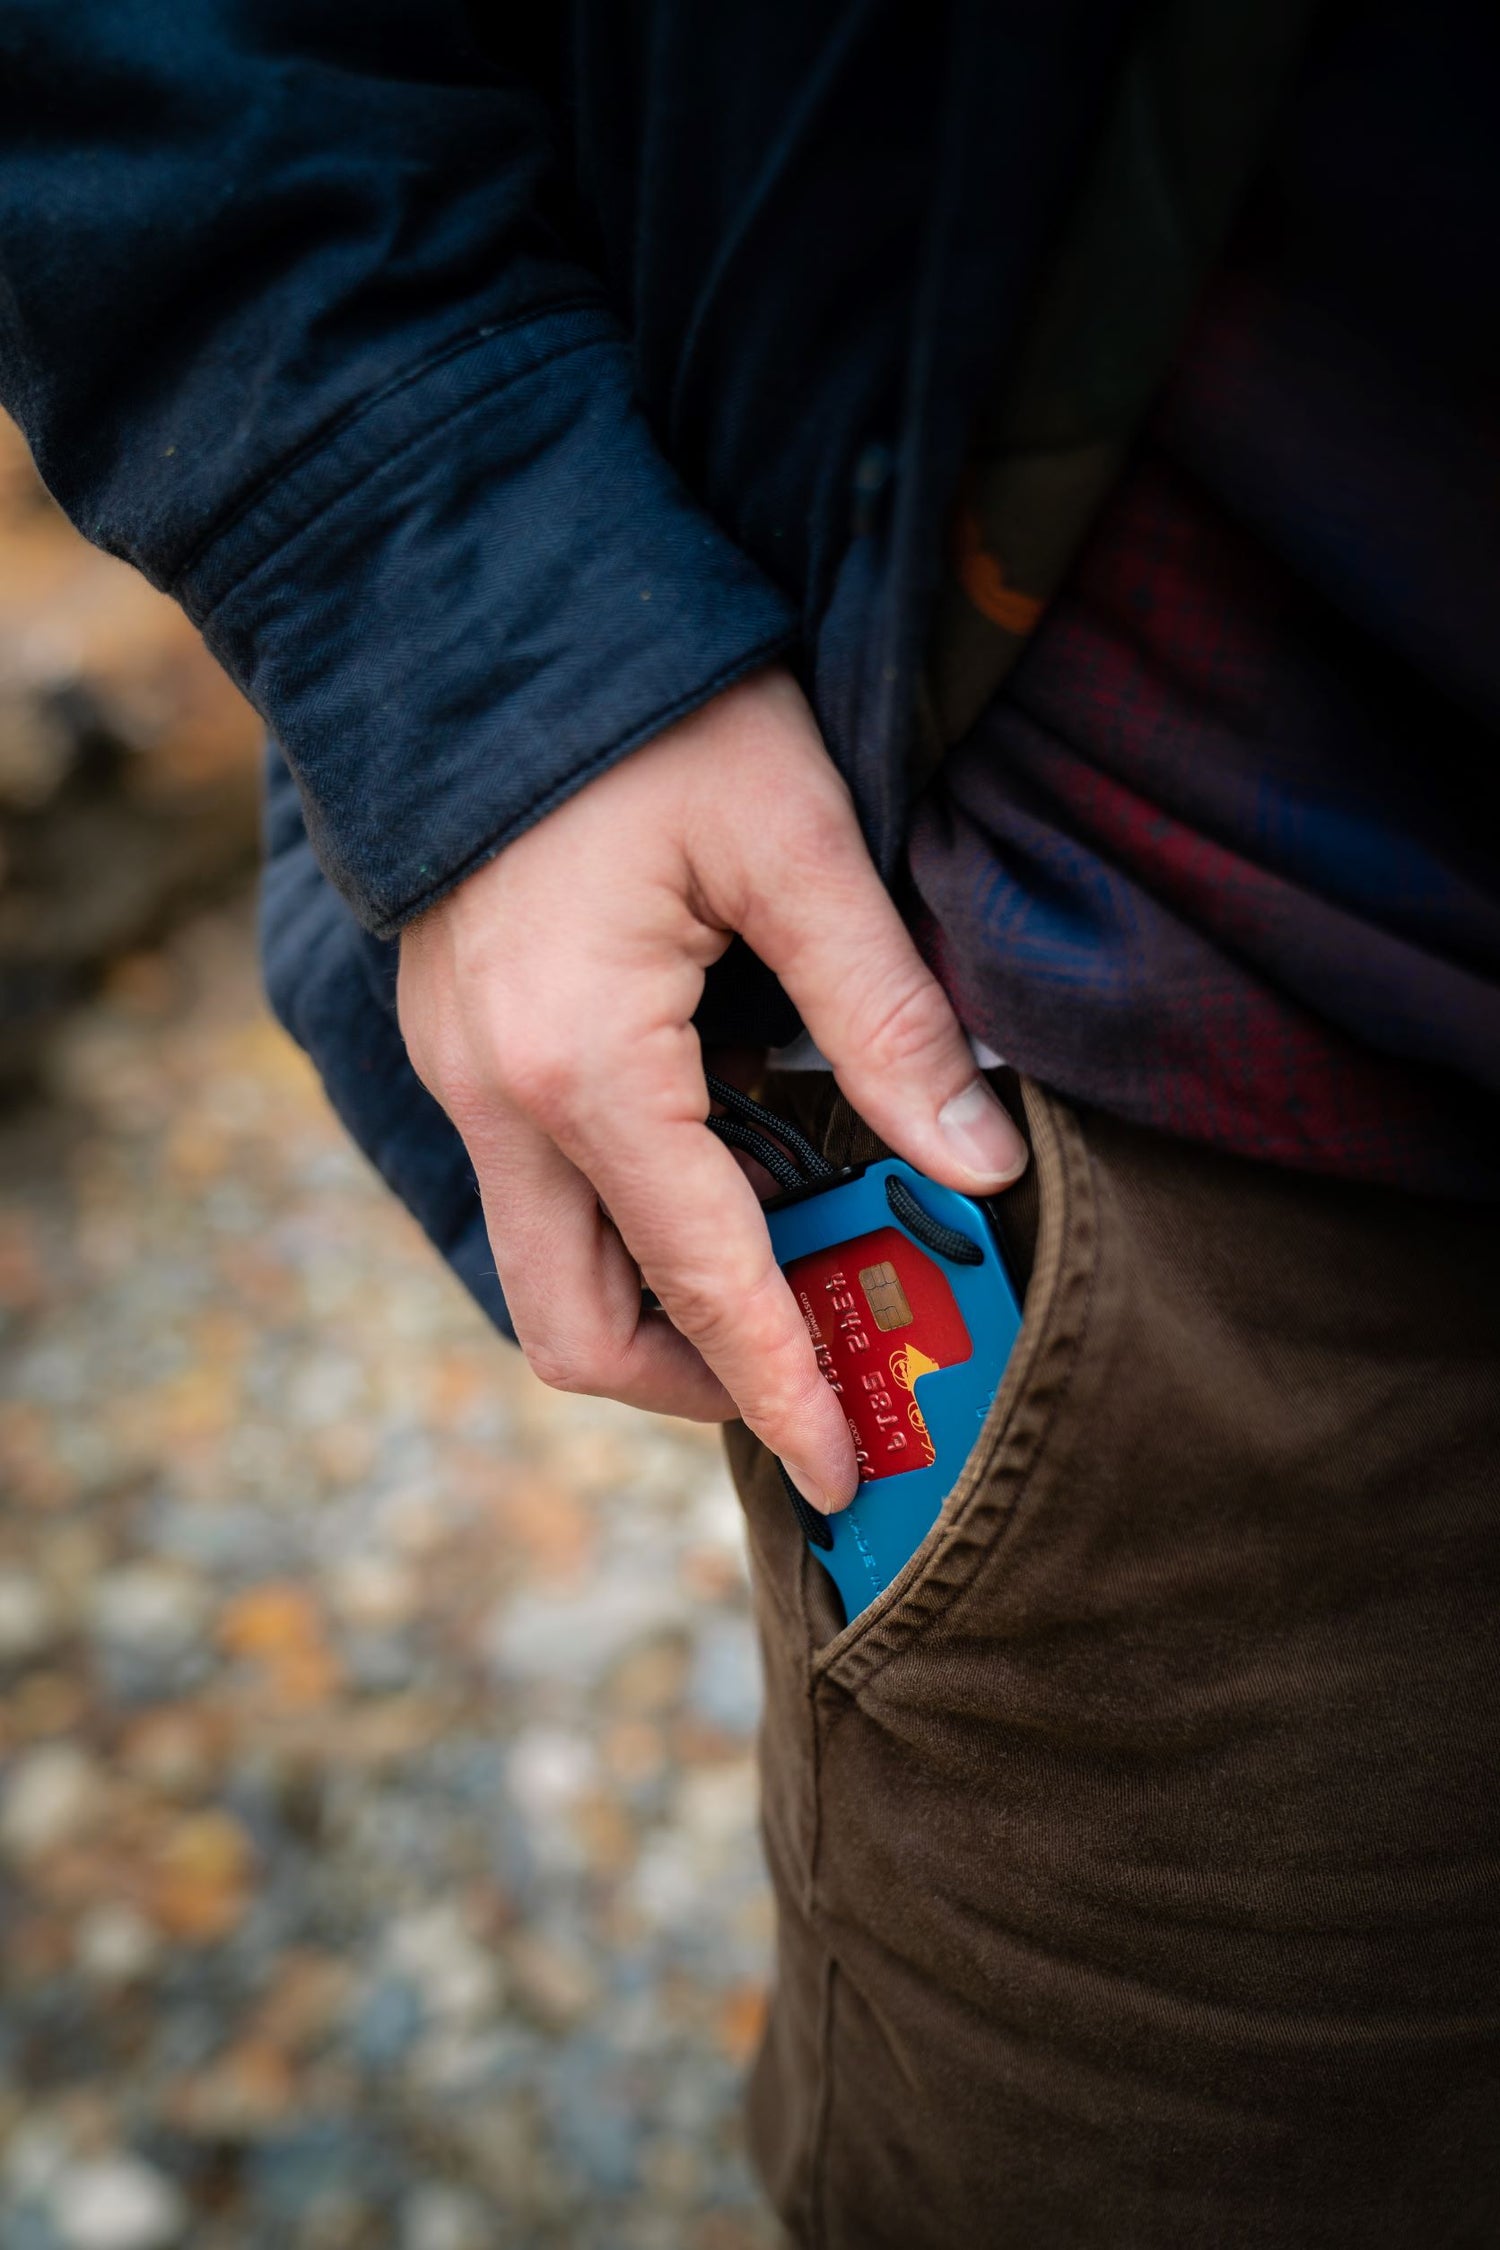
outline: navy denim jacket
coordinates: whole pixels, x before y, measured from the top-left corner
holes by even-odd
[[[407,1065],[393,1013],[395,933],[567,793],[742,673],[779,653],[796,665],[886,871],[902,834],[906,743],[943,516],[974,404],[1022,321],[1134,14],[1130,0],[949,0],[916,10],[887,0],[765,0],[738,10],[675,0],[582,0],[550,10],[425,0],[0,0],[0,392],[72,520],[177,597],[266,720],[274,742],[264,923],[270,994],[352,1131],[495,1317],[504,1320],[463,1149]],[[775,1024],[742,972],[730,1002],[742,1030]]]

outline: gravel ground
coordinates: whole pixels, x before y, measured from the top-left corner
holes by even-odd
[[[63,1038],[51,1100],[0,1127],[0,2098],[2,2250],[483,2250],[491,2244],[609,2250],[758,2250],[775,2242],[741,2152],[738,2089],[760,2025],[770,1936],[750,1756],[759,1692],[736,1506],[711,1433],[547,1394],[494,1338],[333,1124],[303,1063],[260,1010],[243,909],[190,926],[166,953],[130,958]]]

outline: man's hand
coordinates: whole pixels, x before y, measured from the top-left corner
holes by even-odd
[[[965,1192],[995,1192],[1024,1168],[1025,1144],[980,1077],[945,997],[922,963],[869,858],[849,799],[796,684],[776,671],[738,685],[586,785],[404,932],[399,981],[400,1019],[414,1066],[460,1130],[475,1167],[500,1280],[528,1361],[545,1383],[703,1420],[742,1415],[818,1507],[842,1507],[857,1486],[851,1435],[772,1250],[746,1173],[703,1124],[710,1107],[693,1016],[707,970],[737,931],[779,976],[854,1107],[893,1148],[930,1176]],[[643,1274],[666,1314],[642,1310]]]

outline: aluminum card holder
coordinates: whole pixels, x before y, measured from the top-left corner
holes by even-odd
[[[779,1198],[764,1207],[774,1249],[809,1326],[824,1376],[840,1395],[860,1459],[861,1486],[849,1508],[827,1520],[831,1544],[808,1543],[833,1578],[851,1621],[893,1581],[930,1531],[989,1410],[1020,1327],[1021,1310],[987,1214],[980,1202],[935,1183],[898,1158],[887,1158]]]

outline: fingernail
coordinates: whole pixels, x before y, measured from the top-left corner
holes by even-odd
[[[950,1099],[938,1113],[937,1122],[957,1162],[973,1175],[976,1186],[987,1190],[1008,1184],[1023,1172],[1027,1159],[1026,1144],[995,1095],[982,1078],[977,1077],[964,1090]]]

